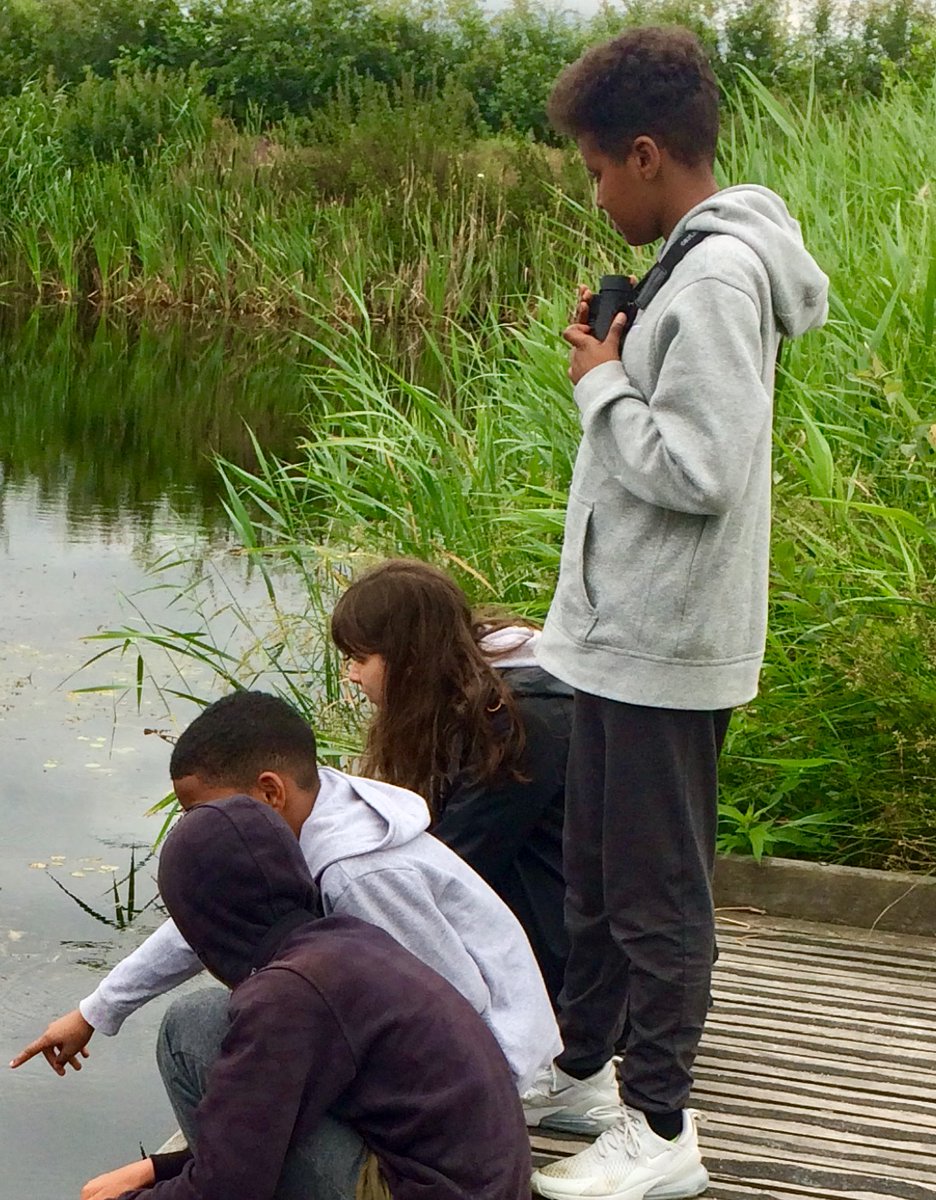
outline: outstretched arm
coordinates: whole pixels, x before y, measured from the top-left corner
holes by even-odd
[[[114,967],[94,992],[79,1005],[82,1015],[97,1030],[107,1035],[116,1034],[127,1017],[147,1002],[197,975],[203,968],[197,956],[182,936],[172,920],[167,920],[134,951]]]
[[[167,921],[139,947],[114,967],[91,996],[82,1001],[79,1008],[52,1022],[43,1034],[17,1055],[9,1065],[15,1069],[40,1053],[58,1075],[64,1076],[68,1065],[80,1071],[82,1057],[88,1057],[87,1044],[96,1029],[107,1035],[116,1034],[127,1016],[151,999],[169,990],[200,972],[202,965],[172,921]]]

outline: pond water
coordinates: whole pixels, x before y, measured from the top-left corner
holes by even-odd
[[[77,1196],[86,1179],[156,1147],[174,1127],[153,1060],[153,1044],[164,1002],[156,1001],[131,1018],[117,1038],[93,1037],[84,1069],[61,1080],[40,1057],[13,1072],[4,1067],[11,1057],[94,988],[101,975],[160,922],[149,850],[161,822],[144,811],[168,791],[168,744],[145,729],[168,727],[165,710],[153,696],[140,707],[114,693],[78,690],[122,679],[131,684],[134,664],[110,658],[83,672],[80,668],[100,647],[85,636],[132,621],[139,606],[151,620],[171,619],[169,590],[154,590],[146,567],[168,550],[189,553],[197,559],[224,559],[227,539],[210,452],[251,466],[249,425],[272,452],[289,452],[305,400],[302,365],[308,350],[299,337],[249,328],[201,328],[177,320],[143,323],[102,319],[73,309],[20,313],[0,309],[0,860],[0,1151],[4,1195],[54,1200]],[[257,588],[235,558],[230,568],[246,601]],[[178,701],[173,715],[183,725],[195,709]]]

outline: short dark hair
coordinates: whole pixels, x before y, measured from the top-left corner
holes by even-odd
[[[170,776],[175,780],[194,774],[207,783],[234,787],[248,791],[263,770],[288,771],[302,788],[313,788],[318,780],[316,743],[314,732],[298,710],[278,696],[257,691],[239,690],[214,702],[195,718],[178,739],[170,759]]]
[[[559,75],[548,102],[547,113],[555,129],[574,138],[590,135],[602,152],[620,160],[626,158],[637,136],[648,135],[678,161],[688,166],[714,161],[719,125],[719,89],[705,50],[696,35],[684,27],[651,27],[634,28],[607,42],[592,47]]]

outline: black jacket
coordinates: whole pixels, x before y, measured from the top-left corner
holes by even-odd
[[[326,1111],[355,1128],[376,1155],[395,1200],[529,1200],[530,1149],[518,1096],[502,1051],[469,1002],[384,932],[351,916],[317,917],[317,894],[293,834],[275,812],[244,796],[196,807],[181,819],[161,851],[159,878],[163,899],[184,936],[211,972],[234,988],[229,1008],[230,1024],[197,1114],[198,1135],[193,1157],[177,1165],[181,1172],[123,1200],[271,1200],[291,1141],[309,1134]]]
[[[564,889],[562,854],[565,778],[573,699],[572,689],[540,668],[505,668],[501,673],[516,698],[527,741],[521,770],[527,783],[505,777],[479,785],[463,771],[457,772],[440,799],[441,812],[432,832],[473,867],[511,908],[525,929],[554,1005],[562,984],[568,945],[563,920]]]

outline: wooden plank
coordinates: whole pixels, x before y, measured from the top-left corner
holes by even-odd
[[[736,1072],[745,1078],[773,1080],[782,1077],[795,1082],[800,1080],[826,1086],[846,1084],[866,1096],[870,1104],[876,1096],[886,1099],[899,1095],[930,1102],[936,1090],[936,1071],[920,1068],[913,1083],[895,1080],[892,1072],[882,1066],[875,1068],[863,1063],[853,1064],[841,1058],[809,1056],[793,1056],[778,1046],[776,1055],[752,1042],[748,1048],[738,1048],[735,1040],[723,1043],[706,1039],[696,1061],[696,1069],[702,1071],[717,1071],[727,1075]]]
[[[752,1081],[700,1072],[693,1094],[694,1102],[697,1097],[700,1107],[704,1108],[703,1098],[710,1097],[739,1103],[743,1101],[754,1103],[766,1108],[793,1107],[812,1113],[834,1112],[843,1115],[860,1116],[871,1112],[877,1121],[896,1124],[906,1127],[915,1122],[924,1128],[933,1130],[936,1136],[936,1106],[898,1097],[890,1105],[878,1100],[872,1110],[863,1094],[839,1087],[835,1089],[799,1082],[792,1086],[785,1080],[776,1082],[772,1087],[762,1086]]]
[[[741,936],[753,935],[796,945],[810,944],[818,947],[859,946],[873,953],[890,952],[909,957],[935,955],[932,934],[920,935],[909,935],[887,930],[828,924],[766,915],[755,910],[744,913],[737,911],[729,915],[726,909],[716,910],[716,922],[720,933]]]
[[[706,1196],[709,1200],[741,1200],[744,1196],[756,1200],[803,1200],[815,1198],[828,1200],[933,1200],[934,1192],[931,1186],[909,1179],[897,1179],[885,1172],[852,1171],[836,1167],[805,1165],[738,1150],[732,1144],[726,1149],[717,1141],[705,1141],[703,1147],[706,1164],[713,1182]],[[578,1143],[537,1137],[532,1139],[534,1161],[538,1166],[583,1148]],[[796,1159],[787,1146],[786,1156]]]
[[[820,964],[765,963],[762,959],[751,963],[729,960],[716,963],[713,974],[714,979],[775,988],[779,986],[795,991],[836,992],[851,999],[865,998],[869,1001],[885,1002],[912,1009],[931,1004],[936,1000],[936,980],[907,981],[881,973],[872,976],[856,977],[845,972],[826,969]]]
[[[713,1007],[706,1029],[702,1046],[710,1044],[741,1049],[748,1046],[754,1052],[763,1047],[765,1053],[788,1054],[793,1059],[834,1054],[838,1062],[849,1047],[832,1034],[821,1031],[813,1034],[792,1022],[777,1021],[772,1025],[761,1020],[756,1028],[742,1025],[735,1014],[725,1015]],[[882,1065],[903,1056],[901,1051],[891,1052],[880,1046],[875,1052],[875,1044],[864,1040],[850,1045],[856,1062],[870,1058]],[[924,1073],[936,1071],[936,1057],[919,1053],[916,1058],[917,1065]]]
[[[809,942],[796,943],[775,939],[766,939],[757,935],[734,937],[718,932],[719,960],[723,957],[750,958],[757,957],[769,963],[782,959],[791,962],[822,963],[862,976],[895,972],[899,976],[914,976],[929,982],[936,971],[936,953],[920,954],[893,953],[889,951],[877,952],[860,944],[819,945]]]
[[[700,1047],[700,1054],[723,1055],[743,1061],[743,1054],[767,1062],[777,1058],[794,1065],[798,1063],[808,1068],[811,1061],[815,1062],[814,1071],[825,1073],[819,1064],[825,1061],[837,1067],[841,1065],[852,1072],[882,1070],[899,1082],[895,1072],[903,1062],[909,1062],[914,1077],[918,1075],[927,1087],[931,1084],[936,1058],[925,1043],[906,1051],[894,1051],[882,1047],[875,1053],[874,1043],[865,1038],[859,1041],[837,1037],[833,1033],[809,1035],[795,1028],[785,1027],[765,1028],[765,1022],[758,1022],[756,1026],[740,1028],[712,1016],[712,1026]]]
[[[782,989],[788,992],[792,986],[799,992],[841,999],[843,992],[847,993],[851,1004],[858,1000],[864,1003],[885,1001],[898,1004],[902,1010],[922,1009],[931,1012],[936,998],[936,981],[931,985],[924,983],[914,984],[900,983],[899,991],[895,991],[895,980],[874,976],[862,981],[842,972],[829,970],[815,964],[792,980],[789,963],[776,966],[759,961],[750,963],[720,962],[715,966],[714,977],[716,982],[742,983],[774,990]]]
[[[734,1079],[725,1081],[700,1078],[692,1100],[704,1111],[746,1112],[751,1120],[757,1120],[762,1113],[787,1116],[799,1112],[818,1125],[833,1119],[858,1122],[863,1119],[887,1131],[892,1141],[901,1141],[901,1131],[916,1125],[923,1136],[936,1138],[936,1112],[932,1107],[898,1099],[889,1108],[878,1098],[872,1107],[864,1096],[834,1091],[828,1093],[825,1099],[820,1095],[809,1097],[780,1088],[752,1087],[745,1081]]]
[[[755,924],[742,928],[724,926],[716,923],[716,934],[721,951],[735,947],[744,950],[751,948],[766,954],[778,951],[794,956],[851,960],[857,968],[877,964],[903,969],[936,970],[936,952],[931,939],[913,938],[904,940],[900,935],[888,935],[882,939],[876,939],[869,933],[856,938],[849,933],[842,937],[826,937],[808,932],[800,932],[770,928]]]
[[[831,999],[824,1003],[817,1000],[804,991],[795,992],[795,1004],[791,1007],[792,996],[766,991],[756,984],[747,989],[726,987],[723,981],[716,981],[713,990],[714,1008],[739,1005],[751,1010],[775,1012],[784,1023],[809,1027],[814,1023],[814,1018],[855,1030],[883,1026],[899,1035],[905,1030],[912,1036],[936,1042],[936,1030],[925,1012],[911,1014],[895,1009],[888,1011],[879,1004],[861,1006],[850,999],[839,999],[837,1004]]]
[[[864,1123],[831,1119],[818,1123],[806,1119],[806,1114],[792,1113],[786,1119],[760,1113],[753,1117],[749,1111],[706,1107],[703,1121],[703,1136],[713,1136],[716,1131],[725,1136],[737,1136],[740,1141],[756,1140],[788,1147],[800,1144],[813,1145],[817,1151],[838,1160],[846,1149],[853,1161],[868,1159],[882,1163],[886,1162],[921,1168],[936,1180],[936,1163],[932,1138],[926,1138],[925,1131],[902,1128],[897,1136],[875,1121]]]
[[[741,1025],[746,1031],[785,1031],[801,1045],[810,1045],[819,1040],[830,1038],[843,1047],[853,1046],[857,1052],[863,1047],[873,1050],[876,1045],[893,1061],[919,1061],[922,1057],[919,1040],[914,1037],[900,1037],[872,1028],[859,1028],[852,1025],[842,1025],[831,1019],[816,1017],[810,1023],[809,1031],[803,1029],[798,1022],[781,1012],[755,1011],[752,1006],[734,1002],[717,1004],[711,1011],[708,1020],[714,1028],[723,1030]]]
[[[730,1138],[711,1137],[704,1140],[702,1147],[705,1161],[712,1164],[711,1168],[731,1177],[746,1179],[765,1178],[811,1183],[821,1177],[834,1181],[838,1189],[865,1187],[873,1180],[883,1194],[899,1196],[918,1191],[927,1195],[929,1200],[935,1195],[933,1174],[892,1163],[866,1163],[842,1156],[838,1161],[827,1159],[800,1145],[749,1144],[737,1136]],[[731,1171],[726,1170],[723,1164],[728,1161],[736,1165]]]
[[[720,954],[756,954],[766,961],[790,959],[813,962],[821,961],[848,966],[861,973],[876,971],[884,976],[892,972],[915,974],[925,979],[931,978],[936,969],[936,951],[931,947],[876,947],[861,941],[824,941],[808,937],[791,938],[779,935],[770,936],[762,931],[740,932],[716,929]]]
[[[702,1111],[700,1139],[712,1182],[708,1200],[936,1200],[936,949],[931,941],[865,931],[814,929],[805,924],[754,917],[748,929],[718,927],[721,956],[713,978],[714,1002],[697,1059],[693,1101]],[[584,1144],[577,1139],[539,1134],[531,1139],[539,1160],[577,1152]]]
[[[933,1200],[934,1194],[932,1187],[912,1180],[903,1180],[884,1173],[862,1173],[845,1170],[828,1170],[821,1167],[796,1165],[785,1162],[772,1162],[752,1156],[739,1155],[728,1149],[722,1152],[706,1151],[706,1159],[710,1172],[716,1178],[742,1179],[747,1183],[758,1181],[764,1184],[780,1183],[787,1186],[795,1184],[807,1190],[804,1194],[819,1196],[829,1200]]]
[[[830,1192],[824,1188],[802,1186],[786,1181],[779,1183],[772,1181],[747,1181],[740,1183],[736,1181],[720,1179],[717,1174],[710,1172],[713,1182],[710,1188],[705,1194],[706,1200],[813,1200],[817,1198],[821,1200],[848,1200],[882,1200],[881,1193],[855,1192]]]
[[[840,1000],[837,1007],[831,1000],[825,1004],[818,1003],[803,993],[797,993],[794,1011],[790,1009],[791,996],[775,998],[755,986],[748,991],[726,988],[717,983],[713,989],[713,1010],[742,1007],[746,1010],[759,1013],[770,1013],[788,1026],[811,1028],[818,1022],[827,1027],[836,1027],[858,1032],[868,1029],[878,1031],[884,1028],[898,1037],[906,1036],[922,1043],[930,1042],[936,1048],[936,1030],[924,1014],[909,1016],[895,1011],[886,1014],[879,1005],[857,1008],[849,1002]]]

